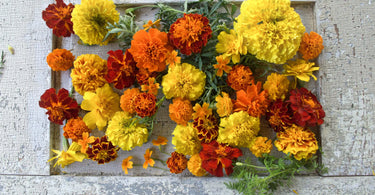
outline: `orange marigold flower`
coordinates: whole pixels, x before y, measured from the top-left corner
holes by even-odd
[[[138,88],[131,88],[133,89],[129,89],[125,90],[123,94],[120,99],[120,106],[122,109],[124,111],[128,113],[133,114],[135,113],[135,98],[140,92]]]
[[[193,119],[198,118],[205,118],[209,116],[210,115],[212,115],[212,110],[213,109],[209,108],[209,104],[205,102],[204,102],[202,106],[200,104],[196,103],[196,104],[193,108],[194,112],[195,111],[192,116],[193,116]]]
[[[149,164],[152,168],[154,166],[155,162],[151,157],[153,151],[152,151],[149,149],[148,148],[145,152],[144,157],[145,161],[143,165],[143,168],[145,169],[149,168],[148,167]]]
[[[78,140],[81,140],[84,132],[90,133],[91,131],[84,122],[81,117],[79,117],[75,118],[69,119],[65,126],[63,127],[64,133],[63,132],[64,137],[72,139],[73,142],[78,142]]]
[[[141,91],[147,92],[155,95],[155,97],[158,93],[158,90],[160,87],[159,83],[155,82],[155,78],[153,77],[152,77],[148,79],[148,85],[141,85]]]
[[[73,28],[73,24],[71,20],[72,17],[71,14],[75,6],[71,3],[67,5],[62,1],[64,0],[56,0],[56,4],[49,4],[49,6],[42,12],[42,16],[43,20],[45,20],[47,26],[51,29],[53,29],[53,34],[60,37],[60,36],[67,37],[71,36],[71,34],[74,34]]]
[[[175,98],[174,100],[173,98],[173,103],[169,105],[169,117],[175,122],[179,125],[183,125],[186,126],[189,120],[192,119],[193,109],[193,108],[190,101],[188,100],[184,100],[180,98]]]
[[[165,145],[166,145],[168,141],[167,138],[166,138],[162,136],[158,136],[158,138],[157,139],[152,141],[152,144],[156,146]]]
[[[55,49],[50,53],[49,53],[46,59],[48,66],[50,66],[53,71],[65,71],[71,68],[75,59],[75,57],[69,50],[63,49]]]
[[[88,158],[92,159],[93,161],[97,161],[99,165],[100,164],[109,163],[107,162],[114,161],[118,156],[117,151],[120,149],[112,145],[113,144],[109,141],[107,141],[107,136],[104,136],[100,138],[96,138],[96,139],[87,150],[86,152],[88,156]]]
[[[174,151],[169,159],[168,157],[167,163],[166,161],[168,168],[169,168],[171,173],[173,173],[177,174],[181,173],[187,168],[187,164],[188,160],[185,156],[185,155],[175,152]]]
[[[74,118],[78,116],[78,114],[80,107],[77,103],[76,100],[72,99],[69,95],[69,92],[65,89],[63,89],[63,88],[59,90],[57,96],[56,94],[56,90],[53,88],[49,88],[51,89],[46,90],[44,94],[41,97],[39,103],[39,107],[47,109],[46,115],[47,114],[49,115],[48,119],[52,122],[57,124],[62,125],[64,120]]]
[[[216,75],[220,77],[223,75],[223,71],[227,73],[229,73],[232,69],[232,67],[227,65],[230,61],[230,59],[226,58],[225,57],[221,55],[222,56],[217,56],[216,59],[218,64],[213,65],[215,69],[217,69]]]
[[[262,157],[262,154],[267,153],[265,154],[269,154],[271,152],[272,148],[272,140],[271,140],[266,137],[263,137],[259,136],[255,138],[249,149],[257,158]]]
[[[274,130],[276,132],[282,131],[287,127],[293,124],[293,120],[292,115],[293,117],[293,113],[291,110],[288,102],[284,102],[280,99],[279,99],[274,102],[271,103],[268,110],[266,114],[266,118],[268,121],[270,125]]]
[[[210,39],[212,35],[212,31],[207,18],[202,15],[198,14],[186,14],[181,18],[177,19],[170,27],[168,35],[171,42],[174,46],[180,50],[182,54],[189,55],[192,53],[200,53],[203,46],[207,44],[208,39]]]
[[[252,72],[249,67],[242,65],[235,65],[228,75],[227,82],[228,85],[232,88],[237,91],[242,90],[246,90],[248,86],[250,86],[253,82],[254,79],[252,75]]]
[[[300,44],[299,52],[302,54],[304,59],[306,60],[310,60],[315,58],[318,57],[321,52],[324,48],[323,44],[323,40],[321,36],[317,33],[312,31],[311,30],[310,35],[307,33],[305,33]]]
[[[222,96],[218,95],[215,99],[217,102],[216,106],[217,108],[217,112],[221,118],[222,117],[228,116],[232,113],[233,109],[233,101],[226,92],[222,92]]]
[[[151,116],[155,113],[157,109],[156,104],[156,96],[150,93],[140,93],[134,97],[134,109],[138,116],[142,117],[143,118],[147,116]]]
[[[136,73],[136,78],[139,85],[143,85],[148,84],[148,79],[154,77],[154,78],[159,74],[156,72],[151,72],[151,73],[145,69],[139,69],[137,75]]]
[[[233,172],[233,168],[232,161],[237,159],[238,157],[242,156],[242,154],[241,150],[237,148],[233,148],[229,146],[226,146],[226,144],[220,144],[215,141],[213,141],[209,143],[202,143],[203,148],[200,153],[200,156],[202,160],[202,167],[208,172],[218,177],[222,177],[223,175],[223,168],[224,168],[227,175],[229,175]]]
[[[206,170],[202,168],[202,160],[199,154],[200,153],[192,155],[187,164],[187,166],[188,170],[194,175],[200,177],[206,175]]]
[[[161,25],[160,24],[161,19],[159,19],[154,22],[151,21],[153,20],[149,20],[146,24],[143,25],[144,30],[148,30],[150,28],[157,28]]]
[[[130,160],[134,157],[130,156],[129,157],[124,159],[122,162],[122,168],[125,174],[128,174],[128,169],[132,169],[133,167],[133,162],[131,161]]]
[[[106,81],[110,83],[114,83],[114,87],[118,89],[121,89],[130,87],[134,83],[136,76],[135,77],[136,69],[136,63],[128,50],[125,51],[125,54],[123,54],[122,50],[119,50],[113,51],[112,50],[108,52],[109,56],[107,60],[107,65],[108,71],[105,77]]]
[[[147,32],[144,30],[140,30],[134,34],[133,39],[131,42],[131,47],[129,51],[133,56],[134,60],[137,62],[137,66],[140,70],[141,68],[146,69],[150,72],[155,72],[153,71],[160,72],[166,69],[166,61],[168,57],[169,53],[171,53],[173,48],[169,45],[167,33],[158,31],[160,30],[152,28]]]
[[[203,118],[195,118],[193,123],[193,127],[197,129],[198,138],[201,142],[208,143],[217,138],[219,129],[218,122],[215,116],[214,115],[210,115]]]
[[[237,112],[242,110],[248,112],[251,116],[255,117],[259,117],[262,115],[264,115],[267,110],[267,108],[269,104],[269,99],[268,101],[267,97],[268,96],[265,90],[261,92],[261,88],[262,86],[260,81],[256,85],[254,84],[250,86],[248,86],[246,91],[242,90],[236,92],[237,98],[237,99],[234,104],[234,112]]]
[[[182,63],[181,62],[181,57],[178,57],[178,52],[174,50],[168,55],[168,57],[166,61],[167,65],[169,65],[169,67],[173,67],[174,65]]]
[[[86,153],[88,146],[88,144],[90,144],[94,142],[96,138],[94,136],[90,136],[89,138],[89,133],[87,132],[83,132],[82,137],[82,139],[78,140],[78,144],[81,145],[81,153]]]

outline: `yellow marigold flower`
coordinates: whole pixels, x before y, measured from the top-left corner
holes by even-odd
[[[199,177],[203,176],[207,174],[206,170],[202,168],[202,161],[199,154],[196,154],[192,155],[187,164],[188,170],[194,175]]]
[[[249,148],[252,153],[257,157],[262,157],[262,154],[267,153],[265,154],[269,154],[271,152],[272,148],[272,140],[270,140],[266,137],[264,137],[258,136],[253,142]]]
[[[158,136],[158,138],[157,139],[152,141],[152,144],[156,146],[167,145],[168,141],[167,138],[166,138],[162,136]]]
[[[232,69],[232,67],[228,65],[226,64],[228,64],[230,60],[225,58],[222,54],[221,56],[217,56],[216,59],[218,63],[218,64],[213,65],[214,68],[218,70],[217,71],[216,75],[220,77],[223,75],[223,71],[227,73],[229,73]]]
[[[313,71],[315,71],[319,70],[319,67],[312,67],[316,64],[313,62],[309,62],[302,59],[298,59],[295,61],[289,61],[288,64],[284,65],[284,69],[285,71],[284,75],[287,76],[293,76],[299,79],[300,80],[307,82],[309,82],[310,78],[310,76],[314,78],[314,80],[318,80],[317,79],[313,74]]]
[[[265,82],[263,86],[264,90],[267,90],[268,94],[268,99],[272,101],[276,101],[278,99],[284,100],[285,99],[285,95],[288,93],[289,89],[289,85],[290,83],[286,76],[275,73],[273,73],[267,77],[267,81]]]
[[[146,150],[144,156],[145,161],[143,165],[143,168],[145,169],[149,168],[148,167],[149,164],[152,168],[154,166],[155,162],[151,157],[153,151],[150,150],[150,148]]]
[[[182,65],[172,66],[174,67],[169,68],[168,74],[164,75],[162,82],[163,92],[167,99],[179,97],[183,99],[187,99],[193,101],[199,98],[202,94],[204,90],[205,84],[206,74],[201,71],[193,66],[187,63],[183,63]]]
[[[216,51],[219,53],[223,53],[222,55],[226,58],[227,58],[231,59],[234,64],[241,62],[240,61],[240,55],[243,54],[247,54],[247,47],[245,43],[244,39],[242,35],[233,30],[230,30],[230,34],[229,34],[224,31],[221,32],[218,37],[218,43],[216,46]]]
[[[58,159],[54,165],[54,168],[56,165],[60,165],[63,168],[68,165],[78,161],[78,162],[82,162],[86,157],[86,155],[82,153],[79,152],[81,147],[75,142],[73,142],[67,151],[62,151],[54,150],[52,149],[53,152],[57,154],[58,155],[48,160],[48,162],[49,162],[57,158],[59,158]]]
[[[111,39],[107,39],[104,43],[103,40],[109,29],[106,28],[109,23],[113,24],[119,21],[119,13],[115,10],[116,6],[112,0],[82,0],[81,4],[77,4],[73,10],[72,14],[73,29],[74,31],[84,43],[91,45],[99,44],[100,45],[107,45]]]
[[[284,131],[277,133],[277,139],[274,144],[278,150],[284,153],[294,155],[295,160],[307,159],[311,158],[313,154],[315,154],[318,149],[318,144],[314,133],[307,128],[302,127],[294,125],[290,126],[291,127],[286,127]]]
[[[241,111],[232,114],[228,117],[221,119],[219,131],[219,135],[217,139],[218,143],[225,143],[231,146],[236,147],[249,147],[252,141],[257,135],[260,129],[260,119],[255,117],[250,116],[247,112]]]
[[[197,130],[193,127],[192,123],[188,123],[187,127],[182,125],[177,125],[173,132],[174,137],[172,139],[172,144],[175,145],[176,152],[186,155],[191,155],[196,154],[200,151],[201,147],[201,143],[199,139],[198,138]]]
[[[256,56],[258,59],[277,64],[282,64],[293,57],[295,55],[299,48],[302,36],[305,31],[305,28],[298,13],[297,14],[291,6],[290,8],[290,0],[248,0],[243,2],[240,9],[241,13],[238,17],[236,23],[234,23],[234,28],[237,33],[243,35],[247,44],[248,52]]]
[[[72,83],[75,89],[79,94],[84,95],[85,92],[94,92],[98,88],[102,87],[106,82],[105,76],[107,73],[107,61],[102,59],[98,55],[92,54],[85,54],[78,57],[74,62],[74,68],[71,73]]]
[[[205,102],[204,102],[202,106],[198,103],[197,102],[193,108],[194,112],[195,111],[192,115],[193,119],[200,118],[205,118],[209,116],[210,115],[212,115],[212,109],[209,108],[209,104]]]
[[[148,131],[145,125],[138,123],[137,119],[133,119],[132,116],[125,112],[121,111],[116,113],[109,122],[106,132],[108,139],[113,145],[118,146],[123,150],[127,151],[132,150],[132,148],[137,146],[141,146],[147,141],[148,135]]]
[[[86,92],[83,97],[83,102],[82,100],[81,109],[91,111],[84,116],[83,120],[90,129],[95,129],[96,127],[101,131],[107,125],[107,121],[109,121],[116,112],[121,110],[119,103],[120,98],[118,94],[114,92],[110,86],[107,84],[101,88],[97,88],[96,93],[90,92]]]
[[[122,168],[125,174],[128,174],[128,169],[132,169],[133,167],[133,162],[131,161],[130,160],[134,157],[130,156],[129,157],[124,159],[122,162]]]
[[[217,108],[217,112],[221,118],[222,117],[228,116],[232,113],[233,109],[233,104],[232,100],[227,93],[223,92],[222,91],[222,96],[218,95],[215,99],[217,102],[216,106]]]

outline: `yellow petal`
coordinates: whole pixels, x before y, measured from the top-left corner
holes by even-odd
[[[90,112],[88,113],[84,116],[83,120],[90,130],[91,129],[95,129],[96,127],[96,114],[94,112]]]

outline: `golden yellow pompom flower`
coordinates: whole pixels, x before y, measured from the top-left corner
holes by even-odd
[[[78,162],[82,162],[86,157],[86,154],[84,154],[79,152],[81,147],[75,142],[73,142],[67,151],[63,151],[53,150],[52,151],[58,155],[54,157],[47,161],[49,162],[57,158],[58,159],[54,165],[54,168],[56,165],[60,165],[63,168],[68,165],[78,161]]]
[[[265,82],[263,86],[264,90],[267,90],[268,94],[268,99],[272,101],[276,101],[278,99],[284,100],[285,99],[285,95],[288,93],[289,89],[289,85],[290,83],[286,76],[275,73],[273,73],[267,77],[267,81]]]
[[[269,154],[271,152],[272,148],[272,140],[270,140],[266,137],[257,136],[256,139],[253,140],[253,142],[249,148],[252,153],[257,157],[262,157],[262,154],[267,153],[265,154]]]
[[[250,116],[247,112],[241,111],[232,114],[228,117],[221,119],[219,131],[219,135],[217,139],[218,143],[225,143],[231,146],[236,147],[249,147],[253,140],[257,135],[260,129],[260,119],[255,117]]]
[[[207,172],[206,170],[202,168],[202,161],[199,154],[194,154],[189,160],[187,164],[188,170],[194,175],[198,177],[199,177],[203,176],[207,174]]]
[[[223,92],[222,91],[222,96],[218,95],[215,99],[217,102],[216,106],[217,108],[217,112],[221,118],[222,117],[228,116],[232,113],[233,109],[233,104],[232,100],[227,93]]]
[[[300,80],[307,82],[309,82],[310,78],[310,76],[314,78],[314,80],[318,80],[317,79],[313,74],[313,71],[315,71],[319,70],[319,67],[312,67],[316,64],[313,62],[309,62],[302,59],[298,59],[295,61],[289,61],[288,64],[284,65],[284,69],[285,71],[284,75],[287,76],[293,76],[299,79]]]
[[[187,63],[182,63],[184,64],[174,66],[170,68],[168,72],[163,78],[162,82],[163,92],[167,99],[179,97],[183,99],[187,99],[193,101],[199,98],[202,94],[204,90],[205,84],[206,74],[201,71],[193,66]]]
[[[176,152],[186,155],[191,155],[196,154],[200,151],[201,147],[200,141],[198,138],[197,130],[194,128],[192,123],[188,123],[187,127],[182,125],[177,125],[172,134],[175,136],[172,139],[172,144],[175,145]]]
[[[218,53],[222,53],[223,56],[232,60],[233,63],[235,64],[240,62],[240,57],[241,53],[243,55],[247,54],[247,45],[246,45],[243,37],[241,34],[237,34],[234,30],[230,30],[230,34],[229,34],[224,31],[221,32],[218,37],[218,43],[216,46],[216,50]]]
[[[143,143],[147,142],[148,135],[148,131],[145,125],[137,123],[136,119],[132,119],[132,116],[125,112],[121,111],[116,113],[109,122],[106,132],[109,141],[111,141],[113,145],[118,146],[123,150],[127,151],[132,149],[134,147],[143,145]]]
[[[73,28],[74,32],[78,35],[83,42],[90,45],[106,45],[111,40],[109,39],[103,42],[105,36],[109,30],[106,28],[109,23],[113,24],[119,21],[119,13],[115,10],[116,6],[112,0],[82,0],[80,4],[75,5],[75,7],[72,12],[72,16]]]

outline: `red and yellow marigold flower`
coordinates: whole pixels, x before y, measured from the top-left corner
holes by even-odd
[[[215,99],[217,103],[216,105],[217,109],[217,112],[221,118],[222,117],[228,116],[232,113],[233,109],[233,101],[226,92],[222,92],[222,96],[218,95]]]
[[[69,96],[69,92],[65,89],[60,89],[56,95],[56,90],[53,88],[49,88],[51,89],[46,90],[44,94],[41,97],[39,103],[39,107],[47,109],[46,115],[47,113],[49,116],[48,118],[51,122],[62,125],[64,120],[74,118],[78,116],[78,113],[80,108],[77,102]]]
[[[183,125],[186,126],[189,120],[192,119],[193,109],[193,108],[190,101],[188,100],[184,100],[180,98],[175,98],[174,100],[173,98],[173,103],[169,105],[169,117],[175,122],[179,125]]]
[[[100,138],[96,138],[96,139],[87,150],[86,152],[88,156],[91,160],[96,161],[100,164],[109,163],[107,162],[114,161],[118,156],[117,151],[120,149],[112,145],[113,144],[109,141],[107,141],[107,137],[105,136],[104,136]]]
[[[84,131],[85,132],[90,133],[91,131],[84,122],[81,117],[79,117],[75,118],[69,119],[65,126],[63,127],[64,133],[63,132],[64,137],[72,139],[73,142],[77,142],[82,139]]]
[[[225,58],[225,57],[221,55],[222,56],[217,56],[216,59],[218,64],[213,65],[214,68],[217,69],[216,75],[220,77],[223,75],[223,71],[227,73],[229,73],[232,69],[232,67],[228,65],[227,65],[230,61],[230,60]]]
[[[155,162],[151,157],[153,151],[149,149],[146,150],[144,156],[145,161],[143,165],[143,168],[145,169],[149,168],[148,167],[149,164],[152,168],[154,166]]]
[[[131,88],[133,89],[128,89],[124,91],[123,95],[121,97],[120,101],[120,105],[123,111],[128,112],[126,113],[134,114],[135,112],[135,98],[140,92],[138,88]]]
[[[234,112],[237,112],[242,110],[248,112],[251,116],[255,117],[259,117],[262,115],[264,115],[267,110],[267,108],[269,104],[269,100],[268,100],[266,91],[261,91],[261,82],[258,82],[255,86],[255,84],[248,86],[246,91],[243,90],[237,91],[236,96],[237,94],[237,99],[234,104]]]
[[[235,65],[228,75],[227,80],[227,84],[232,88],[237,91],[240,90],[246,90],[248,86],[250,86],[253,82],[254,79],[252,75],[253,74],[249,67],[242,65]]]
[[[187,164],[187,167],[190,172],[194,175],[198,177],[199,177],[203,176],[207,174],[206,170],[202,168],[202,160],[199,154],[200,153],[192,155]]]
[[[112,50],[108,52],[109,56],[107,62],[108,73],[104,76],[108,83],[113,83],[115,88],[120,89],[127,88],[134,84],[134,82],[136,78],[136,63],[128,50],[125,51],[125,54],[123,54],[122,50],[119,50],[113,51]]]
[[[187,163],[188,159],[184,155],[177,152],[172,152],[170,159],[169,157],[166,163],[168,167],[169,168],[171,173],[173,173],[178,174],[183,172],[187,167]]]
[[[257,157],[262,157],[263,154],[268,154],[271,152],[272,148],[272,140],[271,140],[266,137],[259,136],[255,138],[253,142],[249,148],[252,153]]]
[[[71,36],[71,34],[74,34],[73,28],[73,24],[71,20],[72,17],[71,14],[75,6],[71,3],[67,5],[62,1],[64,0],[56,0],[56,4],[49,4],[49,6],[42,12],[42,16],[43,20],[45,20],[47,26],[53,30],[53,34],[60,37],[60,36],[67,37]]]
[[[138,116],[142,117],[142,118],[147,116],[148,117],[149,117],[155,114],[157,109],[156,104],[156,102],[157,100],[155,95],[150,93],[140,93],[134,97],[134,109]]]
[[[219,127],[218,125],[218,121],[214,115],[209,115],[203,118],[195,118],[193,123],[193,127],[197,129],[198,135],[198,139],[202,142],[208,143],[217,138],[218,134]]]
[[[302,40],[300,44],[299,51],[302,55],[303,59],[308,60],[314,59],[314,58],[318,57],[324,48],[323,44],[323,40],[321,36],[317,33],[311,30],[310,35],[307,33],[306,33],[303,35]]]
[[[49,53],[46,59],[48,66],[54,71],[65,71],[71,68],[75,59],[75,57],[69,50],[63,49],[55,49],[50,53]]]
[[[291,110],[288,102],[284,102],[280,99],[276,100],[276,101],[271,103],[266,114],[266,119],[268,120],[270,127],[272,127],[273,128],[275,132],[283,131],[286,127],[288,127],[293,124],[293,113]]]
[[[199,14],[195,14],[186,14],[181,18],[177,19],[170,27],[169,34],[168,32],[169,39],[174,46],[179,49],[182,54],[189,55],[193,53],[200,53],[203,46],[205,46],[212,35],[212,31],[207,18]]]

